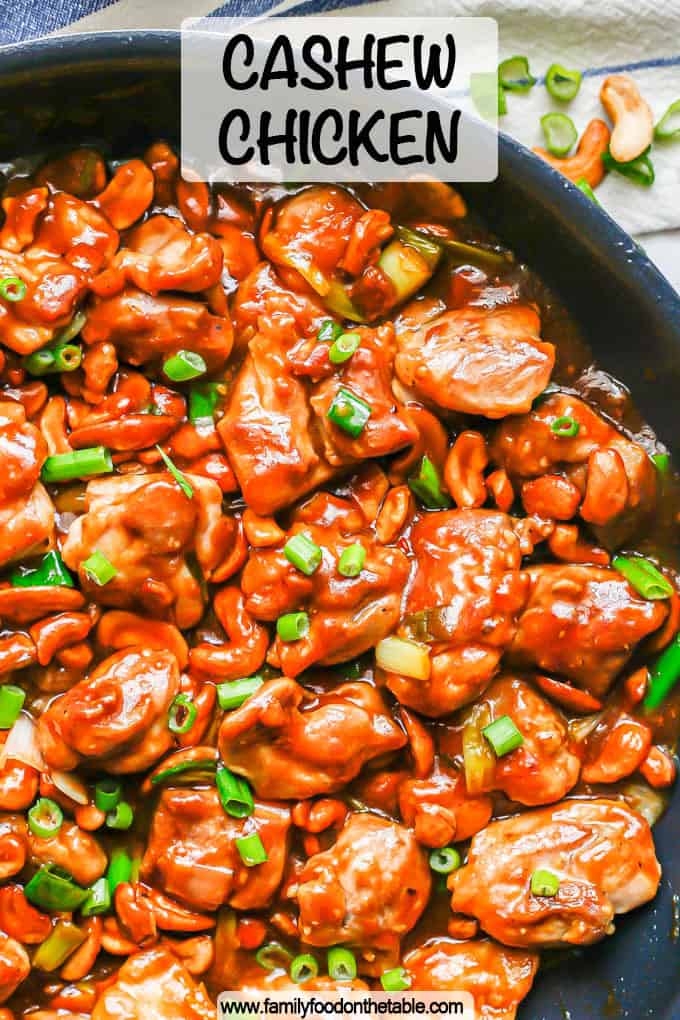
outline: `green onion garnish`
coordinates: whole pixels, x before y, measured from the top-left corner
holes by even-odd
[[[335,946],[328,950],[327,957],[327,967],[329,976],[336,981],[351,981],[355,979],[357,975],[357,963],[354,954],[349,950],[343,947]]]
[[[576,182],[576,187],[587,197],[593,202],[598,205],[600,204],[593,190],[588,182],[585,178],[581,177]]]
[[[89,917],[108,912],[111,906],[111,895],[108,882],[106,877],[101,877],[90,887],[87,900],[83,904],[81,908],[81,913],[83,917]]]
[[[187,693],[180,693],[173,700],[168,711],[168,728],[172,733],[181,735],[189,732],[196,720],[198,711],[191,698]]]
[[[37,837],[47,839],[57,835],[63,823],[63,813],[59,804],[49,798],[39,798],[27,814],[29,830]]]
[[[24,703],[26,696],[25,692],[18,686],[10,684],[5,684],[0,687],[0,730],[9,730],[14,724],[19,716]]]
[[[671,459],[670,454],[666,453],[653,454],[651,458],[654,463],[657,470],[661,475],[667,474],[669,472],[671,464]]]
[[[329,351],[329,359],[332,364],[341,364],[349,360],[356,351],[360,345],[361,339],[359,334],[355,333],[343,333],[332,344]]]
[[[57,346],[47,347],[37,351],[25,357],[22,361],[22,367],[33,376],[40,376],[65,372],[71,372],[79,368],[82,361],[82,348],[78,345],[65,343]]]
[[[338,323],[330,319],[326,319],[321,325],[317,334],[317,340],[320,342],[335,342],[343,333],[343,329]]]
[[[102,780],[95,785],[95,805],[97,809],[105,813],[113,811],[119,803],[122,793],[122,788],[120,783],[113,779],[109,778]]]
[[[322,549],[317,545],[305,534],[301,532],[289,538],[284,547],[283,552],[289,562],[307,576],[311,576],[322,563]]]
[[[651,600],[658,600],[671,597],[674,592],[673,584],[648,560],[641,556],[630,557],[618,555],[612,559],[612,567],[625,577],[636,591],[646,599]]]
[[[380,978],[381,984],[384,991],[391,992],[408,990],[411,986],[411,979],[404,967],[397,967],[383,973]]]
[[[78,886],[69,874],[52,865],[44,865],[30,880],[24,888],[24,892],[27,899],[36,906],[44,910],[60,912],[70,912],[76,910],[88,897],[89,891]]]
[[[655,171],[647,151],[631,161],[619,162],[608,151],[602,154],[601,158],[607,170],[616,172],[642,187],[651,187],[655,180]]]
[[[318,964],[314,957],[310,954],[302,954],[295,957],[290,964],[290,977],[296,983],[301,984],[318,976]]]
[[[163,366],[163,371],[167,378],[174,382],[185,382],[199,377],[207,371],[206,362],[200,354],[189,350],[181,350],[166,360]]]
[[[363,569],[366,557],[366,550],[358,541],[350,546],[344,549],[338,561],[338,573],[342,576],[353,578],[359,575]]]
[[[106,826],[111,829],[119,831],[127,831],[132,825],[134,818],[133,810],[130,804],[122,800],[117,803],[115,807],[106,817]]]
[[[33,968],[49,973],[59,968],[76,950],[86,940],[87,934],[70,921],[59,919],[49,935],[39,946],[32,959]]]
[[[524,742],[524,738],[511,718],[506,715],[500,717],[481,730],[482,734],[491,746],[497,757],[502,757],[521,746]]]
[[[220,708],[225,711],[229,711],[238,708],[264,684],[263,676],[255,676],[234,681],[226,682],[217,685],[217,695]]]
[[[160,455],[167,469],[173,477],[187,498],[191,499],[193,496],[193,488],[182,473],[178,469],[170,458],[160,446],[156,444],[156,448]]]
[[[49,456],[44,462],[41,473],[42,481],[48,484],[68,481],[113,472],[113,466],[110,451],[104,447],[100,446]]]
[[[119,885],[130,882],[132,874],[132,861],[128,853],[124,848],[116,847],[112,852],[106,877],[111,898],[113,898],[116,890]]]
[[[578,93],[581,85],[582,75],[580,71],[567,69],[556,63],[551,65],[546,74],[546,87],[551,96],[556,99],[565,102],[572,100]]]
[[[72,577],[65,565],[61,556],[58,551],[52,551],[45,554],[38,567],[19,566],[10,576],[11,586],[16,587],[56,586],[75,587]]]
[[[558,157],[566,156],[571,150],[577,140],[578,136],[574,123],[565,113],[552,112],[541,117],[541,124],[546,141],[546,146],[549,152]]]
[[[656,140],[661,141],[675,140],[680,138],[680,98],[671,104],[655,127],[654,133]]]
[[[414,493],[428,509],[443,509],[449,507],[451,503],[449,496],[442,488],[437,469],[428,456],[424,455],[417,475],[408,480],[409,486]]]
[[[247,781],[241,777],[236,775],[224,766],[219,766],[216,773],[216,785],[222,806],[226,814],[235,818],[242,818],[250,816],[254,810],[254,803],[252,791]]]
[[[285,642],[290,642],[299,640],[303,638],[308,634],[310,627],[310,622],[308,614],[304,611],[285,614],[278,618],[276,625],[277,634],[280,639]]]
[[[552,433],[561,438],[570,438],[575,437],[580,432],[580,424],[572,416],[561,416],[551,423],[551,429]]]
[[[453,847],[449,846],[433,850],[430,854],[429,859],[430,868],[437,874],[446,875],[461,867],[462,859],[459,851]]]
[[[18,277],[6,277],[0,280],[0,296],[6,300],[13,303],[20,301],[25,297],[27,291],[27,287],[24,281]]]
[[[256,866],[267,861],[268,857],[258,833],[253,833],[236,839],[235,844],[242,861],[248,867]]]
[[[268,970],[287,969],[293,956],[284,946],[276,942],[272,942],[266,944],[258,949],[255,955],[256,962],[261,966]]]
[[[650,676],[648,690],[643,703],[646,710],[654,710],[662,703],[674,687],[680,678],[680,633],[677,633],[670,644],[666,647],[650,670]]]
[[[327,412],[327,418],[337,426],[354,438],[358,438],[361,434],[371,415],[372,411],[370,405],[347,388],[341,387],[334,398]]]
[[[537,869],[531,874],[530,884],[531,892],[534,896],[549,897],[553,897],[557,895],[560,885],[559,878],[550,871],[543,869]]]
[[[529,92],[536,82],[529,69],[528,58],[524,56],[514,56],[501,62],[498,67],[498,76],[500,85],[507,90],[517,92]]]
[[[192,386],[189,393],[189,418],[193,425],[214,424],[214,413],[219,397],[219,383],[205,383]]]
[[[99,586],[103,586],[110,582],[118,573],[117,569],[111,563],[103,554],[96,550],[87,560],[85,560],[81,565],[88,579]]]

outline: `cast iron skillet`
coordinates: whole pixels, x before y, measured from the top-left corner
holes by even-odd
[[[508,137],[500,137],[500,177],[495,183],[466,188],[467,198],[478,207],[492,229],[556,289],[579,322],[601,365],[632,389],[639,410],[678,457],[677,401],[680,394],[680,297],[638,246],[605,214],[551,168]],[[179,34],[171,32],[124,32],[80,35],[15,45],[0,50],[0,162],[58,145],[106,140],[113,156],[127,155],[159,137],[178,139]],[[680,796],[676,795],[672,806],[655,831],[657,849],[665,874],[655,903],[620,920],[616,936],[580,952],[551,960],[520,1012],[521,1020],[592,1020],[622,1017],[680,1020],[680,946],[671,940],[674,890],[680,891]]]

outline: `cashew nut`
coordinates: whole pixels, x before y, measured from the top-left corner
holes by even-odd
[[[636,158],[648,148],[653,139],[654,122],[652,110],[642,97],[634,80],[628,74],[610,75],[603,83],[600,92],[600,99],[608,115],[614,124],[610,142],[610,152],[614,159],[620,162],[627,162]]]
[[[588,125],[582,135],[575,154],[564,158],[555,157],[539,146],[532,150],[576,184],[582,177],[594,189],[604,178],[605,169],[601,157],[608,149],[610,137],[610,130],[606,123],[599,119],[593,119]]]

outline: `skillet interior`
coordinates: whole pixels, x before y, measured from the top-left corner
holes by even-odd
[[[601,366],[632,388],[637,407],[677,458],[680,450],[677,428],[677,397],[680,392],[680,298],[635,243],[563,178],[508,138],[501,137],[501,175],[495,183],[464,189],[491,229],[556,290],[579,323]],[[51,148],[95,141],[113,158],[139,150],[158,136],[178,141],[179,73],[179,35],[168,31],[75,36],[8,47],[0,53],[0,162]],[[559,960],[544,972],[518,1014],[522,1020],[594,1020],[598,1017],[673,1020],[680,1018],[680,975],[677,944],[672,941],[674,890],[680,891],[680,797],[677,790],[670,809],[655,831],[657,851],[665,875],[654,903],[619,921],[616,937]]]

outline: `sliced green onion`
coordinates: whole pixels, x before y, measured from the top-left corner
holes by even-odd
[[[95,805],[97,809],[105,813],[113,811],[121,800],[122,790],[121,784],[113,779],[107,778],[97,783],[95,787]]]
[[[293,959],[293,954],[282,945],[276,942],[270,942],[259,948],[255,955],[256,962],[262,967],[268,970],[287,969],[291,960]]]
[[[396,237],[382,250],[377,266],[392,284],[392,304],[399,304],[411,297],[425,285],[432,276],[441,258],[443,250],[441,243],[428,235],[402,226],[396,226]]]
[[[253,833],[236,839],[235,844],[242,861],[248,867],[256,866],[267,861],[268,857],[260,837],[258,833]]]
[[[25,691],[16,685],[4,684],[0,688],[0,730],[9,730],[14,724],[19,716],[26,697]]]
[[[106,817],[106,826],[111,829],[121,831],[127,831],[132,825],[134,818],[133,810],[130,804],[122,800],[117,803],[115,807]]]
[[[655,172],[647,150],[635,159],[625,162],[616,161],[609,151],[602,154],[601,158],[607,170],[617,172],[639,186],[651,187],[655,180]]]
[[[501,87],[509,91],[520,92],[529,92],[536,82],[529,69],[528,58],[524,56],[514,56],[501,62],[498,67],[498,76]]]
[[[83,917],[90,917],[105,913],[111,909],[111,895],[108,882],[106,877],[101,877],[89,889],[88,897],[81,907],[81,913]]]
[[[63,813],[59,804],[49,798],[41,798],[32,806],[27,815],[29,829],[36,837],[47,839],[57,835],[63,823]]]
[[[582,75],[581,71],[565,69],[562,65],[556,63],[551,65],[546,74],[546,87],[551,96],[560,101],[566,102],[572,100],[578,93],[581,85]]]
[[[205,383],[192,386],[189,393],[189,419],[193,425],[214,424],[214,413],[219,397],[219,383]]]
[[[561,438],[570,438],[575,437],[580,432],[580,424],[572,416],[561,416],[551,423],[551,429],[552,433]]]
[[[235,818],[243,818],[252,815],[254,807],[253,793],[247,781],[240,776],[236,775],[224,766],[219,766],[216,772],[216,784],[221,804],[226,814]]]
[[[264,682],[263,676],[255,676],[234,681],[226,682],[217,685],[217,695],[220,708],[225,711],[229,711],[238,708],[261,687]]]
[[[42,376],[57,372],[55,365],[55,358],[53,352],[48,348],[43,348],[32,353],[22,359],[22,366],[27,372],[33,376]]]
[[[366,557],[366,551],[361,543],[357,542],[344,549],[338,561],[338,573],[342,576],[354,578],[359,575],[363,569]]]
[[[311,576],[322,563],[322,549],[311,540],[308,535],[301,532],[288,539],[283,550],[285,556],[289,562],[307,576]]]
[[[357,963],[354,954],[349,950],[343,947],[336,946],[329,949],[327,955],[327,967],[329,976],[336,981],[351,981],[355,979],[357,975]]]
[[[71,912],[77,909],[88,897],[89,891],[78,886],[69,874],[52,865],[44,865],[31,879],[24,888],[24,892],[27,899],[36,906],[48,911],[63,912]]]
[[[506,715],[500,717],[482,729],[482,733],[493,749],[497,757],[502,757],[520,747],[524,742],[524,738],[511,718]]]
[[[372,410],[369,404],[348,389],[341,387],[334,398],[327,413],[327,418],[354,438],[358,438],[361,434],[371,415]]]
[[[189,759],[161,769],[150,776],[149,780],[152,787],[171,781],[176,781],[186,773],[196,773],[196,775],[187,777],[191,781],[209,781],[213,779],[216,771],[216,763],[214,759],[204,758],[200,759]]]
[[[277,634],[280,639],[285,642],[290,642],[299,640],[303,638],[309,633],[310,625],[309,615],[305,612],[295,612],[286,614],[278,618],[276,625]]]
[[[574,124],[570,117],[562,113],[552,112],[541,117],[541,124],[546,141],[546,146],[549,152],[558,157],[566,156],[577,141],[578,135]]]
[[[193,497],[193,488],[182,473],[175,465],[171,459],[159,445],[155,445],[167,469],[175,480],[186,497],[190,499]]]
[[[612,559],[612,567],[625,577],[636,591],[646,599],[651,600],[658,600],[671,597],[674,592],[673,584],[648,560],[643,557],[630,557],[618,555]]]
[[[66,567],[60,554],[56,551],[52,551],[45,554],[38,567],[19,566],[11,575],[10,580],[13,587],[55,586],[74,587],[74,580]]]
[[[466,716],[463,727],[462,740],[464,767],[467,792],[472,796],[493,789],[496,767],[496,759],[488,743],[483,736],[484,728],[490,724],[490,707],[483,702],[473,706]]]
[[[409,486],[414,493],[428,509],[442,509],[451,506],[451,501],[448,495],[442,488],[437,468],[427,455],[424,455],[417,475],[408,480]]]
[[[204,374],[207,370],[206,362],[200,354],[189,350],[181,350],[166,360],[163,366],[163,371],[167,378],[174,382],[183,382],[195,379]]]
[[[397,967],[384,972],[380,978],[381,984],[384,990],[390,992],[408,990],[411,986],[411,979],[404,967]]]
[[[132,861],[127,851],[123,848],[117,847],[112,852],[106,877],[109,888],[109,892],[112,899],[118,886],[122,884],[130,882],[132,874]]]
[[[593,202],[598,205],[600,205],[599,201],[596,196],[595,193],[586,179],[582,177],[576,181],[576,187],[587,197]]]
[[[47,938],[38,947],[33,957],[32,962],[33,967],[42,971],[51,972],[59,968],[79,947],[86,940],[87,934],[70,921],[59,920],[56,924]]]
[[[492,122],[496,121],[499,116],[507,112],[507,105],[504,91],[499,84],[497,73],[493,72],[473,72],[470,76],[470,96],[477,110],[483,119]]]
[[[435,873],[445,875],[449,874],[461,867],[462,859],[460,853],[453,847],[448,846],[436,849],[430,853],[429,860],[430,867]]]
[[[344,333],[341,325],[331,319],[326,319],[321,325],[317,334],[317,341],[322,342],[334,342]]]
[[[44,462],[41,473],[42,481],[48,484],[73,480],[113,472],[113,466],[110,451],[104,447],[100,446],[49,456]]]
[[[196,720],[198,713],[197,707],[193,703],[191,697],[185,693],[180,693],[173,700],[168,711],[168,728],[172,733],[181,735],[189,732]]]
[[[87,560],[85,560],[81,565],[88,579],[99,586],[103,586],[110,582],[118,573],[117,569],[111,563],[103,554],[96,550]]]
[[[666,647],[650,670],[650,679],[647,693],[643,703],[646,709],[653,710],[659,707],[673,689],[680,678],[680,633],[677,633],[670,644]]]
[[[543,869],[536,869],[531,876],[530,883],[531,893],[535,896],[548,897],[552,897],[556,896],[559,890],[560,884],[559,878],[550,871]]]
[[[318,964],[314,957],[310,954],[302,954],[295,957],[290,964],[290,977],[296,983],[301,984],[318,976]]]
[[[0,280],[0,296],[6,300],[13,303],[21,301],[25,297],[27,290],[26,284],[20,277],[6,277]]]
[[[657,470],[661,475],[667,474],[669,472],[671,464],[671,459],[670,454],[666,453],[653,454],[651,458],[654,463]]]
[[[52,348],[70,343],[81,331],[87,320],[86,314],[82,310],[78,310],[75,314],[70,323],[59,331],[52,342]]]
[[[331,346],[329,352],[329,360],[334,364],[341,364],[349,360],[356,351],[360,345],[361,339],[359,333],[342,333],[334,342]]]
[[[657,141],[666,141],[680,139],[680,98],[671,104],[655,127],[654,134]]]

